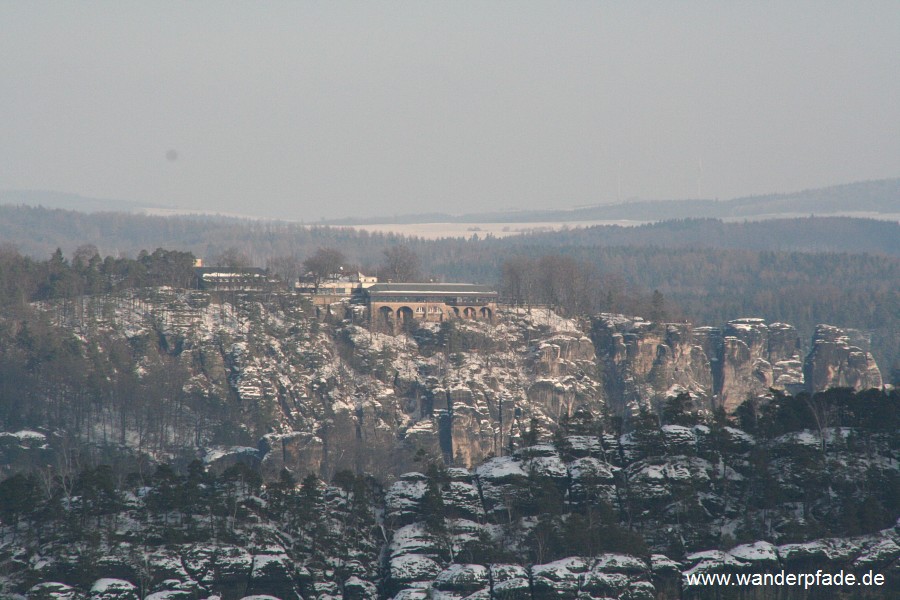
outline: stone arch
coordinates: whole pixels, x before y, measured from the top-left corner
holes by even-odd
[[[397,309],[396,313],[398,324],[404,324],[411,323],[415,318],[413,309],[407,306],[402,306]]]
[[[378,311],[378,325],[389,329],[393,327],[394,311],[390,307],[386,306],[381,306]]]
[[[475,319],[477,315],[475,308],[471,307],[466,307],[463,312],[464,317],[467,319]]]
[[[480,313],[481,319],[491,321],[492,319],[492,312],[490,308],[486,306],[480,309]]]
[[[454,306],[455,307],[451,307],[453,312],[454,317],[458,318],[460,317],[460,313],[459,308]]]

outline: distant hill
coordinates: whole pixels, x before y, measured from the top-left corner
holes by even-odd
[[[169,216],[100,212],[89,214],[69,210],[0,205],[0,243],[13,244],[22,254],[45,259],[59,246],[67,256],[82,244],[93,243],[106,253],[135,255],[139,250],[160,247],[189,251],[203,257],[211,257],[230,247],[238,248],[260,266],[267,258],[280,255],[309,255],[321,246],[341,247],[349,257],[363,264],[378,259],[384,245],[402,240],[427,253],[426,248],[441,248],[445,246],[398,235],[360,232],[347,228],[198,215]],[[611,225],[570,228],[562,231],[529,233],[488,242],[505,252],[525,246],[546,248],[616,246],[698,247],[762,251],[865,253],[900,257],[900,223],[847,217],[804,217],[742,222],[725,222],[720,219],[671,219],[633,227]],[[447,240],[447,245],[454,246],[458,240]]]
[[[728,220],[754,220],[816,216],[852,216],[900,221],[900,178],[894,178],[844,184],[795,192],[743,197],[727,200],[701,199],[639,200],[569,209],[493,211],[458,215],[436,212],[363,218],[351,217],[321,221],[319,225],[412,224],[423,223],[522,223],[600,221],[629,221],[652,222],[676,219],[709,218]],[[89,197],[65,192],[34,190],[0,190],[0,205],[37,207],[68,210],[86,213],[108,212],[162,214],[180,214],[179,208],[130,201]]]
[[[531,233],[523,236],[511,236],[503,241],[509,247],[537,244],[556,247],[579,246],[632,246],[695,247],[784,252],[834,252],[856,254],[867,253],[900,257],[900,223],[884,220],[843,217],[808,217],[778,218],[732,222],[709,218],[675,219],[628,227],[609,225],[571,228],[561,231]]]
[[[730,212],[722,217],[781,215],[791,213],[813,214],[822,215],[861,212],[897,215],[900,211],[900,178],[860,182],[806,190],[788,194],[774,194],[739,198],[724,203]]]
[[[88,213],[103,212],[117,212],[136,213],[151,208],[163,208],[159,205],[143,204],[121,200],[104,199],[82,196],[77,194],[64,192],[36,190],[0,190],[0,205],[27,206],[69,210]]]
[[[790,193],[743,197],[725,201],[709,199],[661,200],[630,201],[622,203],[561,210],[538,210],[472,213],[461,215],[432,213],[363,219],[344,219],[325,222],[331,224],[411,223],[442,222],[458,223],[533,222],[616,220],[653,221],[694,218],[741,219],[762,219],[804,216],[848,215],[884,218],[900,221],[900,178],[894,178],[845,184]]]

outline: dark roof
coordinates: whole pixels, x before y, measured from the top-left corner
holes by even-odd
[[[194,267],[194,271],[197,276],[213,275],[230,276],[262,276],[266,274],[265,269],[254,267],[242,268],[220,267]]]
[[[430,294],[463,295],[475,294],[484,295],[496,295],[497,291],[491,286],[465,283],[437,283],[424,282],[420,283],[379,283],[366,288],[366,292],[371,295],[416,294],[426,295]]]

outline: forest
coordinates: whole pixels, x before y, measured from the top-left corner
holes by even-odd
[[[779,395],[765,406],[743,405],[737,427],[720,413],[702,419],[691,410],[689,396],[673,398],[659,417],[643,413],[630,434],[616,438],[616,424],[581,410],[551,435],[534,424],[513,456],[492,459],[472,472],[421,455],[418,472],[407,473],[391,485],[369,475],[340,471],[327,484],[313,473],[297,476],[285,470],[267,482],[245,462],[216,468],[197,459],[186,466],[163,463],[143,469],[75,461],[69,471],[24,471],[0,481],[0,530],[6,535],[0,559],[10,576],[0,581],[2,591],[25,590],[40,583],[87,590],[97,578],[114,577],[130,583],[139,598],[166,589],[187,600],[218,593],[230,599],[261,592],[283,598],[306,598],[328,589],[355,598],[388,598],[424,584],[468,594],[483,586],[486,598],[547,600],[565,595],[573,585],[608,594],[626,585],[641,586],[673,598],[719,598],[712,590],[683,590],[680,570],[707,559],[715,571],[832,568],[857,555],[896,581],[888,566],[895,556],[891,527],[900,508],[900,476],[886,461],[897,452],[897,392],[833,390],[810,397]],[[556,560],[574,566],[599,561],[624,561],[627,577],[576,578],[576,585],[552,575]],[[777,550],[785,563],[718,564],[711,558],[729,551],[741,557],[741,548]],[[808,432],[821,430],[823,413],[831,415],[829,432],[814,446],[805,442]],[[485,571],[487,567],[508,570],[448,583],[448,573]],[[671,474],[660,482],[652,473],[662,469]],[[657,570],[657,562],[667,560],[669,572]],[[23,556],[42,557],[26,563]]]

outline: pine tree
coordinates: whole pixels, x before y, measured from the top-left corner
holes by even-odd
[[[428,532],[438,537],[446,535],[447,531],[445,517],[445,509],[442,490],[449,484],[449,477],[443,464],[436,461],[431,461],[426,470],[427,480],[426,489],[419,506],[420,515]]]
[[[536,445],[539,442],[541,430],[540,422],[536,416],[532,416],[529,422],[529,427],[522,436],[522,442],[524,447]]]

